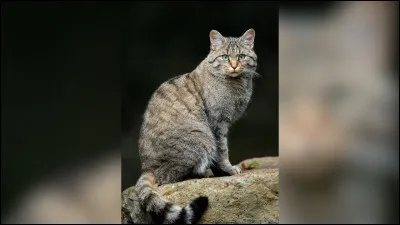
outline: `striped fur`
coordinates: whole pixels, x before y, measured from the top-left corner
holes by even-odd
[[[173,223],[190,224],[198,222],[208,206],[208,197],[200,197],[196,199],[189,205],[183,208],[168,202],[153,191],[156,182],[160,185],[177,182],[189,179],[205,177],[206,169],[211,168],[215,176],[227,176],[240,173],[240,169],[232,165],[229,160],[227,135],[230,126],[241,117],[248,105],[252,92],[252,78],[256,75],[257,57],[253,49],[255,32],[251,28],[240,38],[224,37],[216,31],[210,31],[210,53],[192,72],[174,77],[163,83],[154,93],[149,102],[144,116],[139,139],[139,150],[143,174],[137,183],[138,193],[143,206],[152,217],[155,223]]]
[[[137,183],[136,188],[140,201],[144,203],[143,206],[147,212],[151,215],[153,222],[157,224],[192,224],[197,222],[208,207],[208,197],[199,197],[194,200],[190,204],[185,207],[181,207],[170,203],[159,195],[154,189],[156,187],[154,174],[149,173],[142,174]]]

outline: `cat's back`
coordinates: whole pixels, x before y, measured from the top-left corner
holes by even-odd
[[[195,74],[187,73],[186,74],[175,76],[164,82],[155,90],[148,104],[144,117],[144,124],[142,125],[150,124],[154,125],[163,123],[171,128],[181,125],[182,126],[184,122],[193,121],[201,118],[203,111],[203,103],[201,93],[202,88],[198,79]]]

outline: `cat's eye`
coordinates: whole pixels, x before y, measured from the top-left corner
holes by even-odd
[[[244,54],[240,54],[238,57],[239,60],[241,60],[245,59],[246,56]]]
[[[227,55],[223,55],[222,58],[223,60],[228,61],[229,60],[229,56]]]

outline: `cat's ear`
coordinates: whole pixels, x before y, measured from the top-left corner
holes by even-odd
[[[250,29],[246,31],[240,38],[240,39],[244,45],[248,46],[249,48],[253,49],[254,45],[255,35],[255,31],[254,29]]]
[[[216,30],[212,30],[210,33],[210,47],[212,50],[216,50],[222,47],[225,42],[225,38],[217,31]]]

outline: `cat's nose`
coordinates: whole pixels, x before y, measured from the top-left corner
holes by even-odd
[[[239,66],[238,65],[237,61],[232,61],[231,63],[231,67],[234,69],[235,69]]]

